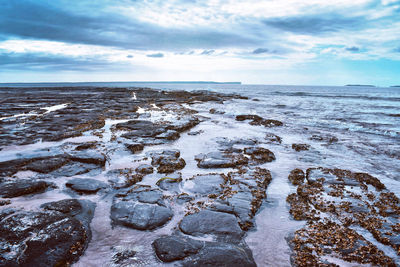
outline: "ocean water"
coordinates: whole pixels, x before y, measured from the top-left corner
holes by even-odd
[[[286,241],[287,235],[301,227],[303,223],[291,219],[286,202],[287,195],[295,191],[295,187],[288,183],[288,174],[295,168],[324,167],[346,169],[356,172],[366,172],[378,178],[393,192],[400,198],[400,88],[356,87],[298,86],[219,84],[121,83],[95,83],[79,84],[19,84],[25,87],[72,86],[133,87],[147,87],[165,90],[209,90],[224,93],[232,93],[248,96],[248,100],[237,99],[219,103],[199,103],[192,106],[201,115],[208,116],[211,120],[203,122],[191,130],[195,131],[200,130],[205,132],[197,137],[184,134],[175,143],[145,148],[144,153],[154,149],[177,148],[187,163],[182,173],[184,179],[205,171],[198,168],[193,158],[195,154],[211,151],[215,146],[215,138],[221,137],[232,138],[264,138],[268,132],[282,137],[282,144],[271,144],[266,147],[276,155],[276,161],[261,166],[271,171],[273,180],[268,188],[266,200],[256,217],[256,227],[246,235],[246,239],[258,266],[290,266],[290,250]],[[110,258],[110,251],[116,247],[132,247],[138,251],[138,259],[132,266],[156,266],[160,263],[155,257],[150,244],[157,236],[169,234],[183,215],[184,211],[176,210],[174,219],[164,227],[153,232],[146,232],[122,228],[111,228],[109,214],[111,199],[103,199],[99,196],[88,197],[97,203],[98,207],[92,224],[93,238],[86,252],[74,266],[114,266],[103,261]],[[235,121],[234,116],[242,114],[256,114],[264,118],[280,120],[284,123],[283,127],[268,128],[251,126],[246,123]],[[111,169],[135,167],[132,159],[142,156],[120,153],[110,154],[110,162],[103,174],[92,177],[101,180],[105,180],[104,173]],[[68,197],[65,193],[51,192],[36,196],[27,203],[24,199],[17,199],[13,204],[27,207],[37,207],[42,203]],[[290,146],[294,143],[305,143],[311,146],[310,151],[296,152]],[[111,121],[104,128],[103,142],[109,142],[110,126],[116,122]],[[13,157],[16,148],[0,151],[0,156]],[[150,175],[141,183],[154,185],[157,178]],[[28,153],[31,146],[21,146],[17,152]],[[208,112],[212,108],[225,113],[222,115],[213,115]],[[37,146],[58,146],[58,143],[42,143]],[[82,138],[99,138],[89,133]],[[61,178],[59,184],[61,188],[64,182]],[[227,172],[231,170],[215,170],[219,172]]]

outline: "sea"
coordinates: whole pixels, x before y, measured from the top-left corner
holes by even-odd
[[[271,171],[273,179],[267,191],[267,199],[256,218],[256,228],[247,235],[246,242],[253,252],[254,258],[259,266],[290,266],[290,251],[286,239],[288,234],[300,228],[302,224],[291,219],[285,197],[296,189],[288,183],[287,177],[290,171],[296,168],[324,167],[345,169],[357,172],[366,172],[380,179],[388,189],[400,197],[400,87],[345,86],[295,86],[201,83],[137,83],[121,82],[119,83],[85,83],[1,84],[0,87],[112,87],[146,87],[163,90],[205,90],[247,96],[248,100],[234,99],[223,105],[216,103],[198,104],[197,109],[203,109],[206,115],[210,107],[225,112],[225,116],[244,114],[256,114],[264,118],[282,121],[286,127],[276,127],[260,131],[247,126],[241,128],[222,121],[200,127],[214,136],[223,135],[230,137],[244,137],[254,135],[264,136],[267,131],[282,137],[282,144],[269,147],[276,155],[277,160],[265,166]],[[92,225],[95,229],[94,240],[83,257],[74,266],[95,266],[100,263],[101,255],[109,253],[109,247],[105,248],[105,243],[111,245],[120,242],[129,244],[145,236],[135,234],[129,239],[110,229],[104,229],[104,220],[95,221]],[[184,136],[173,145],[181,150],[181,154],[191,156],[192,150],[206,149],[207,137],[200,137],[194,145],[192,137]],[[297,153],[289,146],[294,143],[305,143],[311,146],[310,151]],[[103,232],[109,233],[105,238]]]

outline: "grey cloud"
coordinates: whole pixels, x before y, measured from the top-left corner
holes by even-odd
[[[203,55],[210,55],[214,53],[216,51],[212,49],[210,50],[205,50],[200,54]]]
[[[268,49],[264,48],[259,48],[255,49],[252,53],[253,54],[259,54],[268,53],[269,51]]]
[[[295,33],[304,34],[320,34],[338,31],[346,29],[358,29],[364,26],[366,22],[364,17],[345,17],[339,14],[330,14],[321,14],[304,16],[300,16],[280,18],[268,19],[263,21],[265,25],[276,28],[282,30]]]
[[[352,52],[359,52],[360,50],[360,48],[354,46],[352,47],[347,47],[346,50]]]
[[[7,1],[0,3],[0,35],[20,38],[41,39],[71,43],[90,44],[119,47],[128,49],[151,50],[171,50],[175,51],[179,49],[207,49],[217,47],[241,46],[256,45],[260,41],[255,38],[244,36],[237,32],[224,31],[213,28],[167,28],[144,22],[131,18],[124,17],[118,14],[102,12],[100,8],[94,12],[94,10],[67,10],[61,6],[54,6],[57,2],[18,0],[20,1]]]
[[[80,58],[68,57],[56,56],[39,53],[0,53],[0,67],[4,70],[73,70],[80,70],[91,71],[100,70],[105,67],[114,68],[108,61],[95,58]]]
[[[157,53],[153,54],[150,54],[146,55],[147,57],[160,58],[164,57],[164,54],[162,53]]]

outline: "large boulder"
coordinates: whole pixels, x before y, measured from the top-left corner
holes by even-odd
[[[169,208],[161,206],[154,204],[145,204],[129,201],[122,201],[112,205],[111,212],[111,218],[114,223],[135,229],[140,230],[151,230],[158,227],[162,226],[172,218],[173,212]]]
[[[180,229],[183,233],[196,236],[206,235],[210,234],[220,238],[224,240],[238,240],[243,236],[243,232],[239,226],[237,218],[231,214],[207,210],[203,210],[197,213],[185,216],[180,223],[179,226]]]
[[[196,253],[204,246],[204,242],[188,238],[177,236],[165,236],[156,239],[152,244],[157,256],[161,261],[166,262],[170,262],[183,259],[188,256]]]
[[[89,225],[94,213],[95,204],[89,201],[81,201],[73,200],[73,206],[72,210],[68,210],[68,205],[71,204],[70,200],[60,203],[45,204],[44,207],[57,207],[49,211],[28,212],[30,211],[15,212],[10,216],[1,219],[0,228],[0,266],[67,266],[77,261],[87,247],[91,237],[90,229]]]

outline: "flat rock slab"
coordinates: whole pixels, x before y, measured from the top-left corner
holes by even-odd
[[[162,226],[172,218],[173,212],[168,208],[154,204],[145,204],[129,201],[122,201],[112,205],[111,210],[111,218],[114,223],[139,230],[151,230],[158,227]]]
[[[105,183],[94,179],[84,178],[75,178],[70,180],[66,183],[66,186],[79,193],[88,194],[93,194],[97,192],[101,189],[105,189],[108,185]]]
[[[183,233],[191,235],[198,236],[210,234],[225,239],[230,239],[237,240],[241,238],[243,234],[243,232],[239,226],[237,218],[231,214],[207,210],[203,210],[197,213],[185,216],[180,223],[179,226],[180,229]]]
[[[55,211],[39,212],[28,212],[30,211],[16,212],[8,217],[2,217],[0,224],[0,246],[2,250],[0,257],[0,266],[66,266],[76,262],[83,253],[89,243],[91,236],[89,225],[94,213],[95,204],[86,201],[85,207],[81,208],[79,211],[75,210],[75,216]]]
[[[164,262],[170,262],[183,259],[188,256],[196,253],[204,246],[204,242],[188,238],[177,236],[164,236],[166,237],[157,238],[152,244],[156,253],[157,257]]]
[[[199,253],[187,258],[183,261],[182,265],[186,267],[203,266],[212,266],[235,267],[255,267],[257,266],[253,258],[250,250],[241,246],[236,245],[227,243],[213,242],[206,242],[206,243],[203,249],[201,249]]]
[[[101,166],[104,166],[106,162],[106,158],[105,155],[104,155],[99,152],[95,150],[89,150],[85,151],[74,151],[68,154],[71,160],[83,163],[93,164]]]
[[[26,169],[29,170],[41,173],[49,173],[65,165],[69,160],[68,158],[64,156],[64,157],[61,156],[59,157],[50,158],[39,160],[34,161],[25,166]]]
[[[205,195],[214,194],[219,194],[222,190],[221,186],[225,181],[221,174],[205,174],[203,175],[199,175],[195,176],[190,179],[183,182],[183,187],[186,192],[193,194]]]
[[[45,191],[51,184],[47,182],[43,181],[35,181],[24,179],[20,179],[22,180],[11,181],[13,182],[7,182],[0,185],[0,196],[6,198],[12,198],[30,194],[41,193]]]
[[[197,155],[195,158],[198,162],[197,166],[200,168],[232,168],[247,164],[248,163],[248,159],[242,155],[235,155],[227,153],[217,152],[209,152],[211,153]]]

